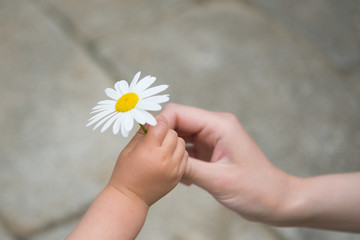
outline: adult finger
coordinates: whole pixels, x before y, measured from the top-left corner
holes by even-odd
[[[183,182],[187,185],[194,184],[210,192],[212,192],[214,182],[213,180],[217,174],[216,164],[203,161],[190,157],[189,156],[187,163],[184,175],[182,179]]]
[[[176,130],[181,138],[182,137],[187,141],[192,142],[192,137],[196,136],[200,137],[202,141],[206,142],[210,145],[213,145],[221,134],[222,132],[220,127],[223,123],[223,119],[218,113],[212,112],[203,109],[171,103],[167,104],[161,114],[168,120],[169,127]]]
[[[207,111],[202,109],[178,104],[170,103],[164,107],[164,109],[161,114],[168,120],[169,128],[180,130],[185,132],[194,133],[198,132],[203,129],[206,124],[208,120],[204,115],[208,115]]]

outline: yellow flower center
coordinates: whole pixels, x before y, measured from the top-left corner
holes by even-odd
[[[137,94],[132,92],[125,94],[121,97],[120,97],[115,106],[116,111],[121,112],[125,112],[129,111],[135,107],[139,100],[139,98]]]

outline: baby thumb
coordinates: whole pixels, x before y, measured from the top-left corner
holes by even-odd
[[[203,161],[190,157],[189,157],[185,172],[183,178],[183,182],[188,185],[192,183],[206,190],[211,192],[213,184],[214,176],[215,164],[213,163]]]

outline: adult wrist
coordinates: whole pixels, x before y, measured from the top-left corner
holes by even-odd
[[[306,189],[306,179],[290,176],[286,183],[286,186],[284,190],[284,195],[280,199],[277,210],[270,224],[277,226],[289,227],[290,226],[300,226],[310,218],[309,213],[307,209],[309,199],[307,198]]]

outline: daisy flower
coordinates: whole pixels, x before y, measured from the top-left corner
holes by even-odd
[[[169,94],[159,95],[155,95],[168,88],[168,85],[161,85],[149,88],[154,83],[156,78],[150,75],[145,77],[138,82],[141,72],[138,72],[134,77],[130,85],[124,80],[119,81],[114,84],[114,89],[110,88],[105,89],[105,93],[110,99],[101,101],[97,103],[98,105],[93,108],[92,114],[96,113],[96,115],[92,116],[89,120],[87,127],[96,123],[93,129],[94,130],[105,123],[101,129],[102,133],[113,124],[112,129],[114,134],[117,134],[121,130],[122,135],[127,138],[134,125],[134,120],[139,123],[143,130],[147,132],[143,124],[147,123],[153,126],[157,124],[156,119],[147,111],[157,111],[161,109],[160,103],[168,102],[169,98]]]

